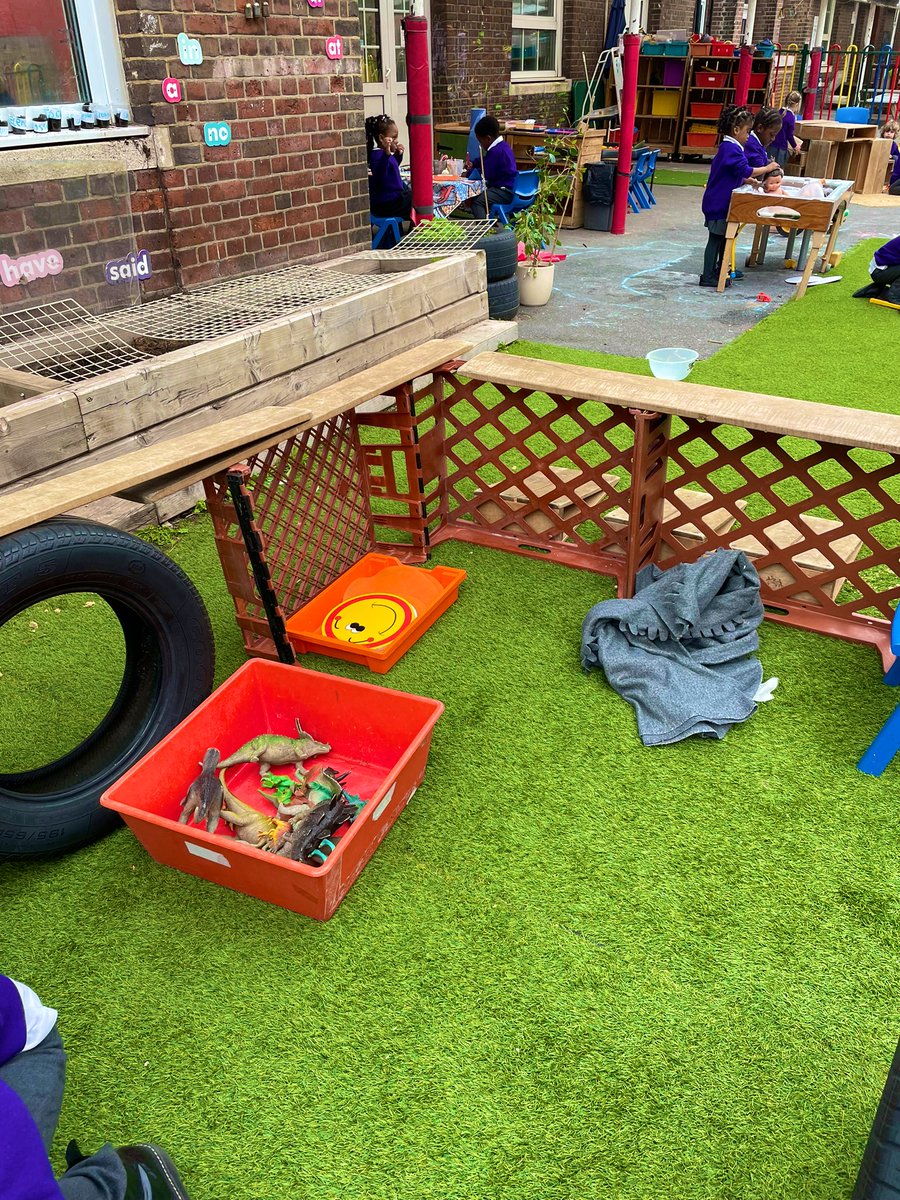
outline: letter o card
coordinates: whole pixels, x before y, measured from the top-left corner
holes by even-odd
[[[162,81],[162,90],[163,98],[171,104],[180,103],[183,98],[183,91],[181,83],[178,79],[172,77],[168,77]]]

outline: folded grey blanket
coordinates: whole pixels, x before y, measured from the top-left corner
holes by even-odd
[[[697,734],[722,739],[732,725],[745,720],[756,711],[755,697],[762,679],[762,664],[751,655],[758,649],[757,629],[764,616],[757,572],[742,551],[718,550],[692,563],[676,565],[664,572],[651,565],[638,572],[635,598],[604,601],[593,607],[583,621],[581,655],[583,667],[602,667],[611,686],[635,708],[639,734],[645,745],[665,745]]]

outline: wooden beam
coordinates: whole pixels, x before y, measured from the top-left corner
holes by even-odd
[[[87,452],[87,443],[77,399],[70,391],[56,393],[21,401],[0,410],[0,483],[32,473]]]
[[[111,462],[97,463],[51,481],[46,481],[8,496],[0,510],[0,537],[49,518],[120,492],[124,489],[171,472],[189,464],[214,459],[230,446],[239,459],[242,447],[267,435],[274,442],[310,418],[308,410],[292,407],[260,409],[252,415],[214,424],[205,430],[186,434],[123,456]]]
[[[53,381],[26,371],[0,366],[0,406],[12,403],[16,403],[21,400],[45,394],[53,388]]]
[[[476,356],[466,363],[464,374],[477,380],[634,409],[671,414],[808,439],[900,454],[900,416],[684,382],[676,382],[490,352]]]

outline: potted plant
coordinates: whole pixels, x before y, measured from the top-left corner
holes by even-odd
[[[549,143],[535,161],[538,174],[538,189],[532,204],[514,214],[513,229],[522,249],[517,267],[521,304],[528,306],[539,306],[548,303],[553,289],[555,263],[566,257],[555,253],[559,240],[559,226],[567,207],[575,185],[577,173],[573,159],[577,156],[577,148],[572,144],[557,140]]]

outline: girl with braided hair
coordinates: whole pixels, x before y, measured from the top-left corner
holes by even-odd
[[[394,120],[385,114],[366,118],[365,124],[369,167],[370,210],[375,216],[396,217],[406,220],[410,220],[412,200],[411,188],[403,182],[399,169],[403,154],[403,149],[398,140],[398,128]]]
[[[717,287],[726,241],[727,218],[732,192],[750,180],[754,172],[744,150],[753,122],[753,116],[745,106],[730,106],[723,111],[718,122],[719,146],[712,163],[701,206],[708,232],[708,241],[704,256],[703,272],[698,283],[704,287]]]
[[[744,149],[748,161],[753,169],[753,176],[764,176],[779,164],[770,153],[769,148],[781,130],[783,121],[782,114],[776,109],[764,106],[756,115]]]

